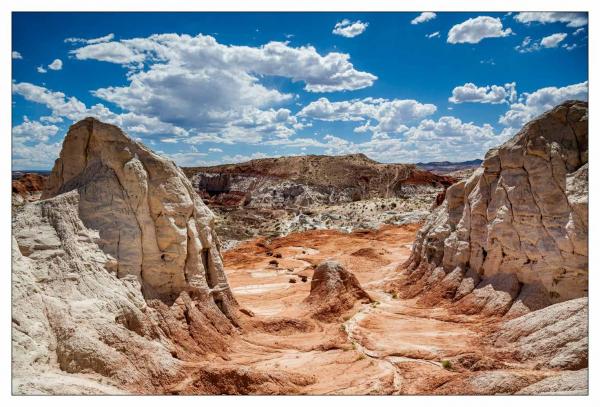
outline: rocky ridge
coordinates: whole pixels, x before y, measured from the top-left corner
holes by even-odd
[[[449,177],[437,175],[408,164],[382,164],[370,159],[362,153],[340,156],[322,156],[314,155],[259,159],[239,164],[229,164],[210,167],[185,168],[185,171],[200,194],[205,198],[218,197],[223,194],[237,196],[240,202],[246,206],[301,207],[317,204],[331,204],[356,201],[376,197],[384,198],[395,197],[411,193],[421,188],[431,188],[449,186],[454,180]],[[220,198],[223,202],[228,198]]]
[[[482,165],[471,177],[448,188],[443,204],[434,211],[418,234],[407,266],[409,278],[413,285],[413,293],[434,291],[446,298],[462,301],[463,309],[515,315],[535,310],[547,304],[587,296],[587,273],[588,265],[587,234],[588,112],[586,103],[570,101],[560,105],[529,123],[509,141],[488,152]]]
[[[184,169],[195,189],[218,217],[217,228],[227,247],[231,247],[239,241],[258,236],[282,236],[293,232],[317,229],[336,229],[349,232],[358,229],[375,229],[385,224],[402,224],[421,221],[440,192],[457,180],[453,176],[437,175],[408,164],[383,164],[372,160],[360,153],[341,156],[318,156],[314,155],[259,159],[244,163]]]

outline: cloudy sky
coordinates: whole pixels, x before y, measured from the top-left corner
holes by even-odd
[[[458,161],[479,158],[490,148],[510,138],[528,120],[566,99],[587,99],[588,57],[588,15],[575,13],[420,13],[13,13],[13,72],[12,153],[14,169],[51,169],[69,125],[89,115],[115,124],[149,147],[183,166],[207,165],[280,155],[364,153],[381,162]]]

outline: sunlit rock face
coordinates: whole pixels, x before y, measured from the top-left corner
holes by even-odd
[[[190,182],[179,168],[128,137],[117,127],[88,118],[71,126],[40,201],[28,203],[15,213],[13,224],[13,264],[12,275],[13,389],[15,393],[85,394],[90,393],[161,393],[184,375],[190,361],[204,360],[208,355],[226,355],[238,321],[237,306],[224,274],[217,238],[213,230],[213,215],[192,189]]]
[[[130,139],[116,127],[89,118],[72,126],[63,144],[63,148],[51,174],[42,198],[49,198],[76,189],[79,195],[79,215],[86,226],[99,231],[101,249],[114,258],[113,267],[119,277],[132,276],[140,282],[146,297],[175,297],[182,291],[210,292],[219,301],[230,301],[231,296],[223,270],[216,236],[212,230],[213,215],[193,190],[189,181],[177,166]]]
[[[418,234],[407,267],[412,280],[420,289],[433,290],[435,285],[443,297],[458,300],[471,293],[463,302],[475,312],[486,310],[503,314],[509,312],[516,316],[552,303],[587,296],[588,275],[588,105],[584,102],[568,101],[547,112],[529,123],[509,141],[488,152],[482,165],[470,178],[448,187],[444,203],[434,211]],[[498,298],[499,291],[507,298]],[[497,292],[492,295],[486,292],[490,290]]]

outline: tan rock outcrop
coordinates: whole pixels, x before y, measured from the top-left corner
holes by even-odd
[[[193,191],[190,183],[179,168],[129,138],[116,127],[90,118],[71,126],[41,200],[27,204],[15,214],[13,225],[13,296],[12,301],[13,389],[15,393],[161,393],[190,373],[190,361],[204,360],[207,356],[226,357],[230,338],[236,333],[237,307],[224,274],[211,213]]]
[[[418,234],[407,266],[410,296],[423,292],[434,302],[433,296],[459,300],[459,310],[503,314],[508,313],[514,317],[559,301],[586,296],[588,287],[587,210],[588,108],[585,102],[568,101],[547,112],[529,123],[509,141],[488,152],[482,165],[471,177],[448,187],[444,203],[436,208]]]
[[[363,290],[354,274],[345,269],[340,263],[332,260],[328,260],[320,263],[315,270],[311,283],[310,295],[304,300],[312,309],[312,316],[317,319],[325,321],[332,321],[339,317],[346,311],[352,309],[357,302],[368,303],[372,301],[367,292]]]
[[[516,394],[521,395],[588,395],[588,377],[589,373],[587,368],[575,371],[567,371],[555,376],[550,377],[528,386],[518,391]]]
[[[98,231],[100,236],[99,247],[115,259],[110,266],[120,279],[129,275],[139,281],[146,298],[168,298],[173,300],[183,291],[210,295],[225,308],[234,301],[226,281],[218,246],[218,240],[213,231],[213,215],[196,194],[187,178],[175,164],[160,157],[140,144],[130,139],[118,128],[90,118],[73,125],[64,141],[63,148],[46,185],[42,198],[47,199],[76,189],[79,195],[79,216],[86,226]]]

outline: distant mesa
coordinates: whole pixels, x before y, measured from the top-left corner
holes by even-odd
[[[48,177],[40,174],[26,172],[28,173],[15,174],[13,173],[12,189],[12,193],[20,195],[23,198],[27,198],[31,196],[42,192],[44,188],[45,183]]]
[[[305,207],[317,204],[331,204],[356,201],[373,198],[387,198],[411,195],[422,189],[446,187],[457,181],[454,177],[434,174],[410,164],[383,164],[370,159],[365,154],[351,154],[340,156],[310,155],[259,159],[237,164],[227,164],[209,167],[194,167],[184,168],[185,173],[189,176],[196,190],[207,202],[227,206],[238,206]]]

